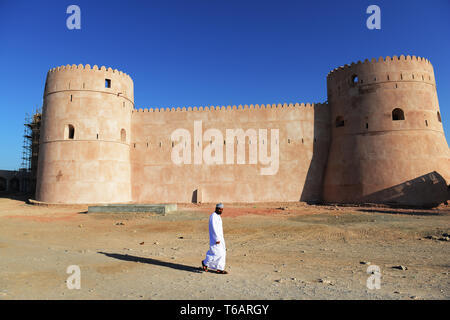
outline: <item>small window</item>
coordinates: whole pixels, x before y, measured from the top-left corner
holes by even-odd
[[[120,135],[121,137],[121,142],[126,142],[126,133],[125,129],[121,129]]]
[[[366,129],[368,129],[368,123],[366,123]]]
[[[345,123],[344,120],[345,119],[341,116],[338,116],[336,119],[336,127],[343,127]]]
[[[64,135],[65,139],[74,139],[75,130],[73,125],[69,124],[67,126],[66,124]]]
[[[395,121],[401,120],[405,120],[405,118],[403,110],[399,108],[397,108],[392,111],[392,120]]]
[[[351,79],[352,85],[356,85],[358,83],[359,79],[357,75],[353,75]]]
[[[70,99],[71,103],[73,100],[72,99],[72,95],[70,95]]]
[[[437,111],[437,117],[439,122],[443,122],[441,120],[441,116],[439,111]]]
[[[425,123],[428,128],[428,123],[426,119],[425,122]]]
[[[105,88],[111,88],[111,80],[109,79],[105,79]]]

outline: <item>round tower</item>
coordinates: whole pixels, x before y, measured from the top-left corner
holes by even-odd
[[[433,67],[427,59],[402,55],[398,57],[367,60],[338,68],[330,72],[327,77],[328,100],[331,110],[331,142],[327,167],[324,180],[323,198],[324,202],[345,203],[381,203],[414,206],[434,206],[450,198],[448,186],[450,179],[450,152],[443,130],[437,94]]]
[[[49,203],[118,203],[131,201],[130,170],[130,148],[131,114],[134,107],[133,82],[130,76],[120,71],[109,68],[86,65],[63,66],[49,70],[45,85],[38,165],[36,200]]]

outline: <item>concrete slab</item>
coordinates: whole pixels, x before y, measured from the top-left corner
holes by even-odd
[[[145,213],[149,212],[153,213],[162,214],[164,215],[169,212],[177,210],[177,204],[107,204],[109,205],[104,205],[88,206],[88,213],[128,213],[126,212],[133,213]]]

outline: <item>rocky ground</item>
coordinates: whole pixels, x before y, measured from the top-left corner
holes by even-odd
[[[354,207],[309,205],[302,203],[225,204],[223,222],[227,251],[227,275],[200,272],[199,267],[208,249],[208,218],[215,206],[210,204],[178,204],[178,211],[163,216],[155,214],[87,214],[87,207],[46,207],[27,204],[25,198],[8,196],[0,199],[0,299],[233,299],[441,299],[450,299],[450,244],[448,236],[450,229],[450,210],[447,205],[436,209],[399,209],[369,206]],[[67,268],[72,265],[79,266],[81,274],[81,289],[68,289],[66,282],[68,278]],[[366,272],[379,269],[380,289],[367,288],[367,280],[379,275]]]

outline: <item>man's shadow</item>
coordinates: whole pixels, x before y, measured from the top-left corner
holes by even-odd
[[[109,257],[121,260],[143,263],[151,264],[175,269],[185,271],[197,273],[201,273],[200,267],[194,267],[186,265],[168,262],[150,258],[146,258],[129,255],[125,255],[121,254],[113,253],[98,252],[98,253],[103,254]]]

